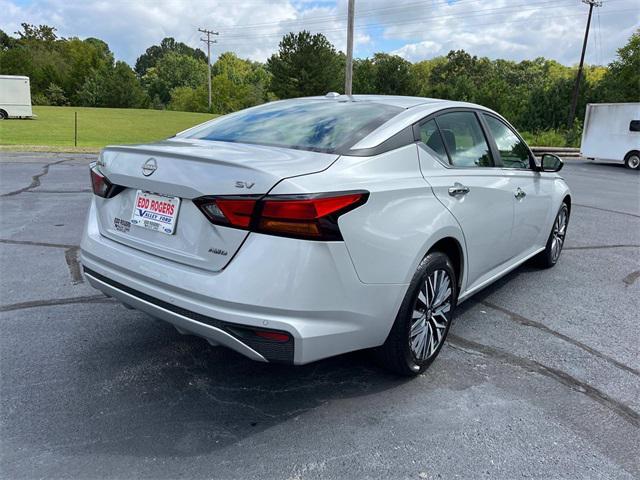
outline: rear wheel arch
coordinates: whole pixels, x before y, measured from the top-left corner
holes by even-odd
[[[442,238],[433,244],[425,254],[423,258],[430,254],[430,253],[438,251],[446,255],[450,260],[454,268],[458,290],[458,292],[461,290],[463,273],[464,271],[464,255],[462,246],[456,238],[450,236]]]
[[[565,195],[563,199],[563,203],[566,203],[568,207],[569,213],[571,213],[571,205],[572,207],[571,200],[572,202],[571,197],[568,193],[567,195]]]

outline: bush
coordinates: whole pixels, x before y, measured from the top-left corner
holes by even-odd
[[[580,147],[582,133],[583,127],[582,122],[576,118],[573,125],[571,129],[566,132],[566,146],[571,147]]]
[[[572,128],[568,130],[558,129],[551,129],[534,132],[522,132],[522,135],[529,145],[539,147],[580,147],[582,132],[582,124],[580,120],[576,119]]]
[[[49,101],[46,96],[42,93],[37,93],[32,95],[32,105],[44,106],[48,106],[50,105]]]
[[[536,132],[522,132],[522,134],[527,143],[532,146],[549,147],[562,147],[566,146],[566,133],[556,130],[549,129],[547,130]]]
[[[170,95],[171,99],[168,105],[168,109],[179,111],[200,112],[204,113],[208,112],[208,94],[207,87],[202,86],[194,88],[186,86],[172,88]]]
[[[59,106],[63,106],[69,104],[62,88],[57,85],[53,83],[50,83],[46,90],[45,94],[49,105]]]

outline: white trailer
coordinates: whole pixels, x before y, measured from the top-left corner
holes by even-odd
[[[29,77],[23,76],[18,76],[0,75],[0,120],[8,118],[26,118],[33,117],[31,101],[30,86]]]
[[[623,163],[629,168],[636,170],[640,168],[640,103],[605,103],[601,104],[587,104],[581,144],[581,152],[582,156],[592,160],[599,160]]]

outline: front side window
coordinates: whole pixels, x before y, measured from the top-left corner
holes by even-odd
[[[440,132],[434,120],[430,120],[420,125],[419,130],[420,139],[427,149],[431,154],[448,165],[449,161],[446,151]]]
[[[487,114],[483,114],[484,118],[491,133],[496,143],[504,167],[509,168],[530,169],[529,156],[529,151],[527,146],[508,126],[498,119]]]
[[[206,140],[267,145],[332,153],[337,149],[349,147],[403,110],[399,107],[371,102],[342,102],[318,100],[292,100],[267,104],[216,119],[202,127],[186,133],[184,137]]]
[[[436,122],[439,128],[452,164],[457,167],[492,167],[493,163],[489,147],[477,117],[473,112],[451,112],[436,117]]]

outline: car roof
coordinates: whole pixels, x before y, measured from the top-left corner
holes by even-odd
[[[319,100],[339,102],[368,102],[393,106],[399,107],[405,109],[420,105],[448,102],[445,100],[431,98],[410,96],[386,95],[360,94],[350,96],[331,92],[326,95],[320,96],[303,97],[297,100]]]

